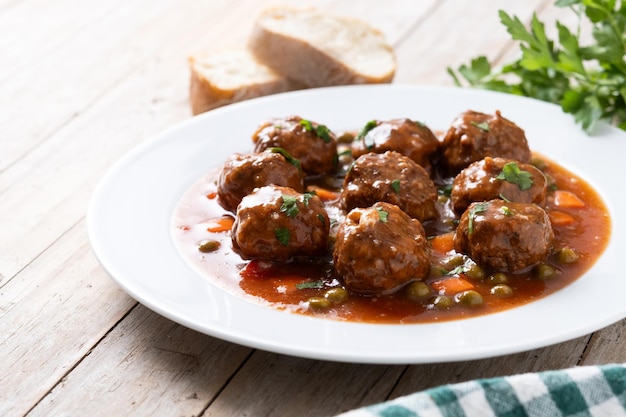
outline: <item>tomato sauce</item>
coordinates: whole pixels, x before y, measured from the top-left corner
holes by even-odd
[[[216,197],[216,172],[209,173],[192,187],[179,203],[174,216],[174,240],[185,259],[213,284],[239,296],[277,309],[347,321],[394,324],[409,323],[424,323],[459,319],[497,312],[523,305],[551,294],[568,285],[585,273],[601,255],[610,238],[611,224],[607,209],[597,192],[586,182],[553,161],[536,154],[537,165],[550,181],[546,210],[552,220],[555,237],[554,246],[557,250],[545,262],[551,272],[549,277],[540,278],[534,269],[523,273],[486,274],[478,279],[455,267],[466,260],[452,250],[443,253],[433,249],[431,275],[424,282],[428,285],[426,294],[413,294],[410,285],[392,294],[372,297],[348,293],[341,285],[341,277],[335,276],[330,258],[280,263],[262,260],[244,260],[232,251],[230,232],[227,228],[216,228],[214,224],[227,225],[232,214],[221,208]],[[450,207],[449,198],[442,194],[437,204],[441,219],[423,224],[429,237],[453,232],[453,224],[457,219]],[[482,296],[481,303],[461,302],[454,289],[471,288]],[[330,217],[342,216],[333,198],[337,190],[323,190],[329,197],[326,202]],[[211,241],[210,252],[204,253],[198,249],[207,241]],[[331,289],[341,296],[334,298],[328,296]],[[319,185],[309,184],[319,189]]]

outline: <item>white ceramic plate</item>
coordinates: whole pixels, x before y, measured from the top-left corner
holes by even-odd
[[[117,163],[103,179],[95,191],[88,212],[88,230],[94,252],[107,272],[126,292],[151,309],[181,324],[207,334],[243,345],[290,355],[329,360],[370,363],[421,363],[466,360],[507,354],[555,344],[592,332],[626,317],[626,283],[619,260],[626,245],[626,194],[620,181],[625,177],[620,172],[626,152],[626,133],[604,125],[594,138],[588,136],[556,106],[525,98],[478,90],[395,85],[341,87],[301,91],[247,101],[203,114],[148,140]],[[238,298],[213,285],[185,262],[174,245],[171,235],[171,217],[177,202],[194,181],[212,168],[219,167],[231,152],[251,152],[250,134],[265,118],[297,115],[323,123],[336,130],[359,128],[369,120],[407,117],[425,122],[433,129],[446,129],[457,114],[469,109],[492,113],[496,110],[525,129],[531,148],[556,160],[591,183],[605,200],[612,217],[612,236],[605,253],[590,271],[570,286],[536,302],[504,312],[475,318],[434,324],[384,325],[340,322],[279,311]]]

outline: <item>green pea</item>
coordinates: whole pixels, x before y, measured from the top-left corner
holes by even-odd
[[[509,285],[503,284],[499,284],[494,286],[490,289],[490,293],[495,296],[500,297],[508,297],[512,295],[513,294],[513,290]]]
[[[465,290],[455,295],[455,300],[459,303],[468,306],[472,307],[479,306],[483,304],[483,298],[481,294],[474,290]]]
[[[542,263],[535,266],[534,271],[536,277],[542,280],[552,279],[556,276],[557,272],[555,268],[547,264],[543,263]]]
[[[558,251],[556,255],[557,257],[557,261],[561,264],[569,264],[574,262],[578,260],[579,256],[572,248],[567,247],[563,247]]]
[[[422,301],[431,295],[431,288],[425,283],[420,281],[416,281],[409,284],[406,289],[406,293],[408,298],[414,301]]]
[[[315,310],[326,310],[330,308],[332,303],[331,302],[331,301],[326,298],[322,297],[312,297],[307,300],[309,307]]]
[[[485,277],[485,273],[483,269],[478,265],[474,263],[471,263],[465,267],[464,274],[469,278],[473,280],[483,280]]]
[[[451,307],[453,303],[453,301],[451,297],[444,295],[438,295],[433,299],[432,304],[433,306],[439,309],[447,309]]]
[[[451,256],[441,260],[440,265],[443,268],[447,270],[452,270],[457,267],[463,264],[464,264],[465,260],[464,256],[461,254],[455,254]]]
[[[329,300],[331,302],[336,304],[344,302],[348,297],[348,292],[345,288],[337,287],[333,288],[327,290],[324,295],[325,299]]]
[[[200,252],[207,253],[213,252],[219,249],[221,244],[217,241],[213,240],[203,240],[205,241],[201,241],[198,245],[198,249]]]
[[[438,265],[431,265],[429,275],[429,277],[433,278],[437,278],[442,277],[447,274],[448,271],[442,267]]]
[[[508,277],[505,273],[501,272],[496,272],[488,277],[488,282],[493,285],[506,284],[510,281]]]

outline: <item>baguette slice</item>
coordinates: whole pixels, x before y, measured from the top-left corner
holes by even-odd
[[[256,61],[250,52],[243,48],[218,52],[201,56],[190,56],[189,63],[191,71],[190,90],[190,102],[192,111],[194,115],[228,104],[248,99],[302,88],[299,84],[277,73],[268,67]]]
[[[297,9],[285,7],[276,7],[264,11],[257,20],[249,39],[249,48],[258,60],[276,71],[309,87],[319,87],[323,86],[391,82],[396,71],[396,61],[393,49],[386,41],[382,33],[361,21],[349,18],[328,15],[311,9]]]

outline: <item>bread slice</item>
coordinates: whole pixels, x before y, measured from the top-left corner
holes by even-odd
[[[382,33],[365,23],[355,19],[329,15],[312,9],[298,9],[286,7],[276,7],[264,11],[257,20],[249,39],[249,48],[258,60],[278,72],[290,78],[301,82],[309,87],[373,83],[386,83],[392,81],[396,68],[396,61],[393,49],[386,41]]]
[[[201,56],[190,56],[189,63],[191,72],[190,89],[190,102],[192,111],[194,115],[228,104],[265,95],[294,90],[303,87],[299,84],[277,73],[268,67],[258,62],[248,50],[243,48],[216,52]]]

